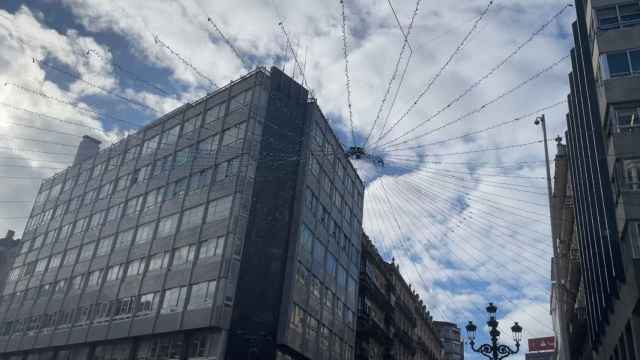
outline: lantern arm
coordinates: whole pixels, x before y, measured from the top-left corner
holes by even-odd
[[[493,360],[493,349],[491,345],[487,344],[483,344],[476,348],[474,342],[470,342],[471,349],[475,352],[479,353],[484,356],[488,358]]]
[[[511,355],[516,354],[518,353],[520,348],[520,344],[516,342],[516,349],[512,350],[509,346],[505,345],[500,345],[497,347],[498,359],[499,360]]]

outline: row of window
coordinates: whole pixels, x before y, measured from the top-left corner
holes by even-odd
[[[182,359],[185,353],[188,360],[199,360],[212,358],[216,355],[215,342],[215,334],[206,330],[188,334],[185,338],[183,333],[154,336],[139,340],[135,346],[131,340],[126,340],[104,343],[93,346],[93,352],[88,345],[83,345],[49,350],[35,351],[24,354],[15,354],[10,357],[2,357],[2,359],[13,360],[88,360],[91,353],[91,360],[157,360]]]
[[[640,4],[636,1],[623,4],[609,6],[597,9],[595,9],[595,15],[599,30],[608,30],[637,25],[640,24]]]
[[[35,273],[44,272],[47,268],[52,269],[61,265],[70,265],[93,258],[95,250],[95,256],[108,255],[112,248],[117,249],[127,248],[132,244],[142,244],[150,242],[152,239],[172,236],[178,231],[182,231],[199,226],[203,223],[215,222],[226,218],[231,214],[233,195],[229,195],[204,204],[145,224],[140,225],[136,228],[127,230],[120,233],[116,237],[112,236],[102,239],[98,242],[92,242],[76,247],[67,249],[63,257],[62,252],[21,266],[15,264],[9,275],[9,280],[16,280],[30,276]],[[62,227],[59,232],[61,237],[67,237],[71,223]],[[76,226],[86,223],[86,218],[76,221]],[[51,231],[53,239],[58,230]]]
[[[144,210],[157,209],[163,202],[171,200],[179,200],[188,194],[192,194],[208,190],[214,172],[214,169],[207,169],[183,178],[169,184],[150,191],[144,195],[137,196],[119,204],[114,205],[105,210],[96,212],[91,216],[81,218],[60,228],[59,234],[51,231],[24,242],[21,248],[20,253],[36,249],[45,244],[51,243],[57,240],[64,241],[71,235],[98,228],[104,223],[118,220],[123,216],[132,216]],[[215,181],[220,181],[238,174],[240,159],[233,159],[216,166],[215,173]],[[33,224],[47,224],[63,206],[59,206],[42,213],[43,216],[36,216],[31,219]],[[73,204],[75,199],[71,199],[68,204]],[[67,205],[68,210],[72,205]]]
[[[85,274],[80,274],[67,279],[61,279],[55,282],[45,284],[2,297],[0,304],[4,305],[15,304],[20,305],[24,302],[36,299],[46,299],[50,296],[64,296],[67,290],[81,291],[85,289],[97,289],[104,283],[118,281],[123,278],[140,275],[164,269],[177,269],[192,264],[196,261],[204,261],[222,256],[225,244],[225,236],[216,237],[201,242],[198,250],[195,244],[187,245],[176,248],[172,251],[161,252],[145,257],[134,259],[124,263],[112,265],[104,269],[95,270]]]
[[[600,70],[601,74],[599,74],[602,80],[606,80],[612,78],[631,76],[640,74],[640,49],[628,49],[630,50],[625,50],[606,53],[600,56]]]
[[[334,333],[327,327],[323,325],[309,313],[305,312],[303,308],[294,303],[288,328],[288,339],[291,346],[303,352],[311,355],[317,352],[325,355],[330,354],[327,358],[339,360],[353,359],[353,347],[348,341],[344,341],[341,337]]]
[[[328,209],[320,201],[313,191],[308,187],[306,187],[305,196],[304,200],[306,209],[313,215],[313,218],[319,219],[319,222],[329,235],[330,239],[334,241],[341,252],[357,266],[359,261],[359,254],[357,246],[351,240],[347,232],[339,225],[343,223],[335,220]],[[361,226],[353,213],[351,217],[347,216],[344,222],[347,229],[354,227],[356,229],[361,229]],[[348,217],[351,221],[347,221]]]
[[[347,199],[351,198],[356,206],[360,206],[362,195],[359,190],[357,190],[352,179],[344,170],[338,172],[334,178],[334,181],[331,180],[332,176],[321,168],[320,163],[316,156],[311,153],[310,152],[308,165],[309,167],[309,171],[315,178],[319,179],[321,186],[328,195],[330,199],[340,196],[340,203],[336,200],[336,204],[342,211],[342,202],[346,208],[348,203]],[[344,181],[345,191],[344,200],[340,195],[338,189],[340,188],[333,183],[338,181]],[[343,169],[343,165],[338,161],[336,161],[338,168]],[[337,158],[339,156],[332,156]]]
[[[313,235],[306,225],[302,226],[298,257],[304,266],[312,270],[312,271],[319,280],[327,284],[337,290],[337,294],[343,299],[347,299],[349,304],[355,307],[355,297],[357,282],[349,273],[346,267],[339,263],[334,255],[329,251],[325,245],[316,238]]]
[[[33,334],[41,331],[46,332],[55,329],[66,329],[70,327],[86,326],[92,323],[97,324],[106,322],[110,319],[117,320],[128,319],[132,317],[142,317],[154,315],[158,311],[162,313],[169,313],[180,312],[186,309],[195,309],[211,307],[214,299],[216,288],[216,280],[181,287],[177,287],[158,292],[149,293],[137,296],[122,298],[79,307],[72,310],[62,310],[52,313],[37,315],[22,319],[4,322],[0,328],[0,336],[8,336],[25,333]]]
[[[320,280],[309,272],[302,264],[298,264],[296,272],[296,279],[294,291],[295,297],[298,302],[302,304],[307,303],[308,310],[313,313],[318,315],[321,319],[323,323],[330,327],[334,324],[346,324],[350,329],[355,329],[355,325],[354,312],[355,304],[348,300],[345,303],[342,297],[338,296],[334,289],[327,286],[323,286]],[[352,295],[355,297],[355,288]]]
[[[215,135],[207,139],[177,152],[156,160],[152,163],[137,169],[130,173],[104,184],[81,195],[70,199],[65,205],[61,204],[57,206],[33,215],[27,223],[26,229],[31,230],[45,224],[51,219],[61,215],[65,215],[79,208],[92,205],[96,200],[106,198],[117,192],[122,191],[138,183],[148,180],[153,177],[165,174],[183,168],[190,168],[193,161],[214,159],[217,149],[219,136]],[[215,169],[215,177],[217,181],[237,175],[242,160],[238,157],[217,165]],[[224,146],[243,137],[247,123],[241,123],[225,131],[222,144]],[[56,185],[49,191],[44,191],[39,194],[36,200],[36,205],[48,196],[50,201],[54,199],[54,193],[56,198],[63,192],[65,183]],[[175,183],[175,188],[185,192],[187,184],[187,176]],[[195,182],[194,186],[202,186],[202,183]],[[61,190],[54,190],[59,186]],[[229,140],[227,144],[224,139]],[[201,170],[206,172],[211,170]]]
[[[192,136],[198,127],[210,128],[213,123],[225,116],[226,101],[210,107],[203,118],[199,111],[194,114],[186,113],[187,119],[160,134],[146,140],[143,144],[131,147],[124,153],[119,153],[96,165],[91,168],[81,171],[77,178],[68,180],[39,193],[36,199],[36,206],[45,201],[51,196],[56,197],[64,191],[91,178],[100,177],[104,171],[108,171],[118,168],[123,163],[131,163],[136,161],[139,156],[153,153],[160,147],[175,144],[182,137]],[[252,100],[253,88],[234,96],[229,103],[229,112],[248,106]],[[222,146],[229,144],[244,137],[246,125],[236,126],[223,133]],[[157,131],[155,129],[163,125],[158,123],[155,127],[149,128],[147,132]],[[142,134],[134,134],[133,138]],[[217,146],[217,140],[212,145]]]

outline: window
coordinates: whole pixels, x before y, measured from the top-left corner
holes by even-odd
[[[202,159],[213,159],[217,151],[218,144],[219,140],[219,135],[214,135],[206,139],[197,143],[196,150],[197,158]]]
[[[164,297],[161,309],[161,313],[166,313],[177,312],[182,311],[185,303],[186,293],[187,287],[177,287],[165,291]]]
[[[118,192],[127,189],[130,181],[130,175],[128,174],[123,176],[122,176],[117,179],[115,185],[115,191]]]
[[[104,170],[105,166],[105,162],[103,162],[94,166],[92,173],[91,178],[99,178],[102,174]]]
[[[182,167],[187,169],[191,166],[191,161],[193,158],[195,147],[196,146],[190,146],[180,150],[176,153],[175,160],[175,168],[179,168]]]
[[[121,217],[123,208],[123,204],[119,204],[114,206],[113,206],[108,209],[106,217],[106,222],[117,220]]]
[[[117,264],[119,265],[114,265],[108,268],[107,271],[106,281],[114,281],[118,280],[122,277],[124,268],[122,264]]]
[[[625,175],[625,190],[639,191],[640,189],[640,160],[623,160]]]
[[[139,258],[141,259],[136,259],[128,262],[127,265],[126,274],[127,278],[128,276],[141,275],[144,271],[144,258]]]
[[[96,287],[100,286],[102,280],[103,270],[101,269],[89,273],[88,276],[87,287]]]
[[[293,307],[290,323],[289,325],[289,329],[298,333],[298,335],[302,335],[304,326],[304,312],[301,307],[297,306],[299,305],[294,304]]]
[[[71,278],[71,289],[74,290],[81,290],[83,289],[85,277],[84,274],[80,274]]]
[[[185,136],[189,134],[193,131],[198,128],[199,122],[201,115],[199,114],[193,117],[192,117],[184,122],[183,127],[183,136]]]
[[[69,249],[66,253],[64,258],[63,265],[70,265],[74,264],[79,250],[79,247],[74,247],[76,248]]]
[[[133,239],[134,229],[129,229],[131,230],[124,231],[118,234],[117,239],[115,246],[115,249],[119,249],[128,248],[132,242]]]
[[[163,253],[158,253],[153,255],[150,257],[148,271],[152,271],[164,268],[166,268],[168,264],[169,258],[169,252],[161,252]]]
[[[313,264],[312,269],[315,274],[322,276],[325,265],[325,246],[320,242],[315,240],[313,247]]]
[[[614,126],[616,132],[628,132],[632,131],[636,128],[640,127],[640,104],[634,103],[629,104],[625,104],[615,105],[611,107],[609,114],[609,118],[611,122],[612,126]]]
[[[76,221],[74,226],[72,234],[77,234],[85,231],[86,229],[88,217],[84,217],[86,218],[79,219]]]
[[[209,203],[206,218],[206,223],[224,219],[230,215],[233,197],[233,195],[229,195],[215,200]]]
[[[314,240],[313,235],[309,228],[304,224],[301,231],[299,254],[300,259],[307,265],[311,266],[311,260],[313,241]]]
[[[207,307],[212,305],[215,293],[216,284],[216,280],[211,281],[203,282],[197,284],[191,285],[191,292],[188,307],[189,309],[193,309],[198,308]]]
[[[121,318],[126,318],[130,317],[133,313],[135,308],[135,297],[129,297],[125,298],[116,300],[114,306],[114,317]],[[107,309],[105,316],[103,317],[108,318],[108,311]]]
[[[232,127],[228,129],[223,132],[222,141],[222,146],[228,145],[244,139],[246,127],[246,123],[242,123]]]
[[[598,23],[598,30],[607,30],[636,25],[636,24],[640,23],[640,5],[637,3],[630,3],[632,4],[617,5],[599,9],[596,9],[596,15]]]
[[[180,231],[199,226],[203,223],[204,209],[204,205],[199,205],[201,206],[196,207],[186,210],[183,214],[181,223],[180,227]]]
[[[146,243],[150,241],[153,235],[154,227],[155,223],[151,222],[153,223],[148,223],[140,226],[138,229],[135,240],[135,244],[141,244]]]
[[[114,240],[114,236],[109,236],[111,237],[104,238],[99,241],[99,244],[97,249],[96,256],[103,256],[109,254],[113,245]]]
[[[97,190],[94,189],[86,193],[83,198],[82,204],[81,206],[83,207],[92,205],[96,198],[97,194]]]
[[[135,170],[134,171],[131,176],[131,185],[137,184],[137,183],[148,180],[151,174],[151,165],[147,165],[143,167]]]
[[[154,164],[153,176],[156,176],[167,173],[170,171],[173,164],[173,155],[169,155],[155,161]]]
[[[81,247],[80,254],[78,261],[82,261],[90,259],[93,254],[95,247],[96,243],[94,242],[90,242],[92,243],[86,244]]]
[[[100,211],[91,216],[91,220],[89,224],[89,229],[96,229],[100,226],[101,226],[104,221],[106,211]]]
[[[166,236],[170,236],[175,234],[177,228],[178,218],[179,214],[173,214],[175,215],[168,216],[160,219],[158,227],[157,236],[158,238]]]
[[[237,175],[239,171],[240,159],[236,158],[224,162],[220,164],[216,165],[215,176],[216,181],[220,181],[233,176]]]
[[[160,187],[147,193],[146,197],[145,206],[146,209],[150,209],[158,206],[162,203],[165,190],[165,188],[164,187]]]
[[[44,272],[46,268],[48,262],[48,258],[47,258],[39,260],[37,263],[36,262],[34,273],[37,273]]]
[[[120,165],[122,156],[123,155],[119,154],[115,156],[110,158],[107,164],[107,170],[112,170],[118,168]]]
[[[224,250],[225,236],[221,236],[216,238],[206,240],[201,243],[199,255],[198,257],[199,259],[216,256],[221,256]]]
[[[311,154],[310,153],[309,165],[309,169],[311,173],[315,176],[319,176],[320,172],[320,165],[317,159]]]
[[[102,199],[106,198],[111,194],[113,187],[114,182],[113,181],[102,185],[99,189],[98,195],[98,199]]]
[[[150,294],[141,295],[140,300],[138,304],[137,312],[136,316],[143,316],[152,314],[157,308],[158,302],[159,293],[148,293]]]
[[[212,169],[208,169],[199,172],[193,175],[189,187],[189,193],[208,189],[209,184],[211,180]]]
[[[49,270],[54,269],[60,266],[62,259],[62,253],[57,253],[59,254],[55,254],[51,257],[49,265]]]
[[[331,284],[335,284],[336,275],[337,261],[334,255],[333,255],[329,252],[327,253],[326,262],[326,270],[325,268],[327,278],[326,279],[327,282]]]
[[[188,178],[185,177],[176,181],[169,185],[169,190],[166,198],[169,199],[180,199],[185,195],[187,187],[187,182]]]
[[[142,155],[145,155],[153,153],[156,149],[158,145],[159,141],[159,136],[157,135],[145,141],[143,145],[142,151]]]
[[[173,258],[172,263],[172,267],[176,267],[193,261],[195,256],[195,245],[186,245],[188,246],[183,246],[175,249]]]
[[[249,89],[233,97],[230,101],[229,110],[230,112],[234,110],[244,106],[244,107],[248,106],[251,102],[252,92],[253,94],[253,89]]]
[[[213,106],[212,108],[211,108],[206,112],[203,127],[207,127],[209,126],[214,122],[223,116],[224,116],[225,107],[225,103],[224,103]]]
[[[139,145],[128,149],[125,154],[125,158],[124,159],[125,163],[134,163],[136,160],[140,152],[141,147]]]
[[[177,125],[166,131],[162,134],[161,145],[161,147],[174,145],[177,141],[180,133],[180,125]]]
[[[130,199],[126,202],[124,214],[126,215],[124,216],[132,216],[140,212],[142,208],[142,196],[137,196],[137,197]]]
[[[601,55],[601,68],[603,72],[602,78],[606,80],[611,78],[628,76],[640,74],[640,50],[628,50],[617,52],[613,52]]]

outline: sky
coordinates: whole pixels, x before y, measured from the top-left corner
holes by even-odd
[[[549,281],[551,246],[542,130],[533,123],[536,116],[545,113],[552,160],[555,153],[554,137],[564,134],[569,65],[566,57],[572,45],[570,29],[576,10],[556,0],[437,1],[345,0],[343,19],[340,1],[259,0],[179,1],[76,0],[4,1],[0,7],[0,229],[15,229],[21,234],[41,180],[69,166],[82,135],[89,134],[107,145],[186,102],[193,101],[258,67],[278,66],[300,82],[305,81],[345,146],[364,145],[367,152],[384,160],[384,168],[362,160],[355,164],[366,183],[364,227],[386,259],[395,261],[436,319],[456,322],[461,328],[469,319],[481,325],[486,321],[485,305],[491,300],[498,305],[504,342],[512,344],[509,327],[515,320],[524,326],[524,338],[552,335],[549,311]],[[488,340],[482,326],[478,341]]]

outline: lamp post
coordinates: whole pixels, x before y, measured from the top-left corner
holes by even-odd
[[[516,347],[514,351],[508,345],[498,344],[498,339],[500,335],[498,328],[499,323],[496,318],[497,307],[492,303],[490,303],[486,310],[489,315],[489,320],[487,324],[490,328],[491,344],[483,344],[476,348],[475,345],[475,334],[477,327],[471,320],[465,327],[467,331],[470,346],[473,351],[477,352],[491,360],[499,360],[519,352],[522,333],[522,327],[516,322],[511,328]]]

